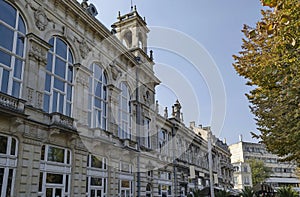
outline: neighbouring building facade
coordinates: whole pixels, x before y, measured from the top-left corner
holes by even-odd
[[[279,157],[275,155],[268,152],[263,144],[257,143],[245,142],[242,140],[242,136],[240,136],[240,142],[230,145],[229,147],[231,154],[231,161],[235,169],[234,174],[234,185],[236,189],[242,189],[247,186],[253,186],[251,176],[251,169],[246,160],[254,159],[264,161],[265,165],[270,168],[272,172],[270,176],[265,182],[267,184],[271,186],[275,189],[285,186],[289,186],[300,192],[300,179],[296,176],[296,172],[297,164],[290,162],[281,162]]]
[[[88,4],[86,0],[80,3],[75,0],[0,0],[0,183],[1,197],[13,196],[22,197],[118,197],[144,196],[149,197],[186,196],[191,189],[202,189],[210,184],[206,133],[210,129],[184,125],[181,118],[181,105],[177,100],[169,115],[167,107],[160,116],[158,104],[155,100],[155,87],[161,82],[155,76],[153,70],[153,53],[147,49],[147,34],[149,30],[145,21],[134,8],[130,13],[118,16],[118,21],[112,25],[111,31],[95,18],[97,10],[93,4]],[[214,137],[213,150],[214,187],[229,189],[233,187],[233,168],[230,162],[230,153],[227,145]]]

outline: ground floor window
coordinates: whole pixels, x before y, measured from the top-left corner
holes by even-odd
[[[97,177],[92,176],[88,176],[87,179],[87,189],[88,195],[86,196],[93,197],[106,197],[107,195],[107,178]]]
[[[158,192],[159,196],[164,197],[172,196],[172,190],[171,185],[167,185],[159,184],[158,187]]]
[[[108,178],[107,169],[107,159],[104,157],[97,155],[90,154],[88,155],[87,168],[86,191],[88,197],[106,197],[107,195],[107,176]]]
[[[0,193],[0,197],[7,197],[14,196],[14,186],[15,178],[17,163],[18,141],[14,138],[13,137],[0,134]]]
[[[71,176],[71,151],[68,149],[62,147],[58,147],[50,145],[43,145],[41,148],[41,160],[40,167],[39,186],[39,190],[38,197],[70,197],[71,189],[70,190]]]
[[[126,180],[120,180],[119,192],[120,190],[119,195],[121,197],[132,197],[133,195],[133,185],[132,181]]]

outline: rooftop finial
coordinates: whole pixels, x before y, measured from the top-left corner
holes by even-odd
[[[131,1],[131,11],[133,11],[133,4],[132,0]]]
[[[137,11],[137,8],[135,4],[134,9],[134,11]]]

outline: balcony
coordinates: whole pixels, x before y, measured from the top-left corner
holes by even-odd
[[[0,93],[0,108],[7,110],[9,110],[11,112],[20,113],[24,113],[25,101],[21,99],[16,98],[3,93]]]
[[[50,124],[51,126],[55,126],[62,127],[66,129],[76,130],[76,127],[74,119],[70,117],[64,115],[56,112],[50,114]]]

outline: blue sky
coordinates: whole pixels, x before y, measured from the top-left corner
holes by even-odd
[[[245,141],[253,141],[249,133],[251,131],[257,132],[253,116],[250,112],[245,94],[250,89],[245,84],[245,80],[237,75],[232,66],[233,60],[232,55],[241,50],[242,39],[243,35],[241,31],[244,23],[253,26],[261,18],[260,11],[262,7],[259,0],[229,0],[225,1],[217,0],[206,1],[202,0],[133,0],[133,4],[137,6],[137,10],[142,17],[145,17],[150,30],[154,27],[168,28],[173,31],[177,31],[184,37],[193,41],[203,48],[203,54],[199,55],[199,59],[203,59],[203,66],[210,67],[215,66],[220,75],[207,76],[206,72],[195,72],[193,64],[185,55],[179,54],[175,54],[170,50],[164,50],[153,47],[154,52],[155,68],[156,74],[162,81],[162,85],[157,88],[157,98],[162,106],[167,106],[170,112],[172,106],[177,98],[181,101],[183,114],[186,125],[191,121],[195,121],[197,125],[201,124],[205,126],[211,125],[214,133],[221,138],[226,138],[228,145],[238,141],[238,135],[242,134]],[[97,17],[104,25],[110,29],[110,25],[117,20],[118,10],[123,14],[130,12],[131,0],[89,0],[96,6],[99,13]],[[208,77],[212,78],[216,76],[216,81],[222,81],[225,91],[225,96],[221,96],[217,99],[212,93]],[[193,93],[192,99],[184,98],[186,94],[182,91],[190,88]],[[179,79],[183,79],[185,85],[178,89],[172,88],[174,84],[179,83]],[[212,107],[222,105],[227,112],[224,116],[222,111]],[[174,40],[174,45],[176,48],[176,43],[181,46],[180,41]],[[211,58],[210,64],[204,58]],[[221,117],[223,121],[214,121]],[[215,100],[221,101],[217,105]],[[192,54],[194,49],[190,48]],[[148,38],[151,39],[151,32]],[[171,74],[165,74],[170,71]]]

